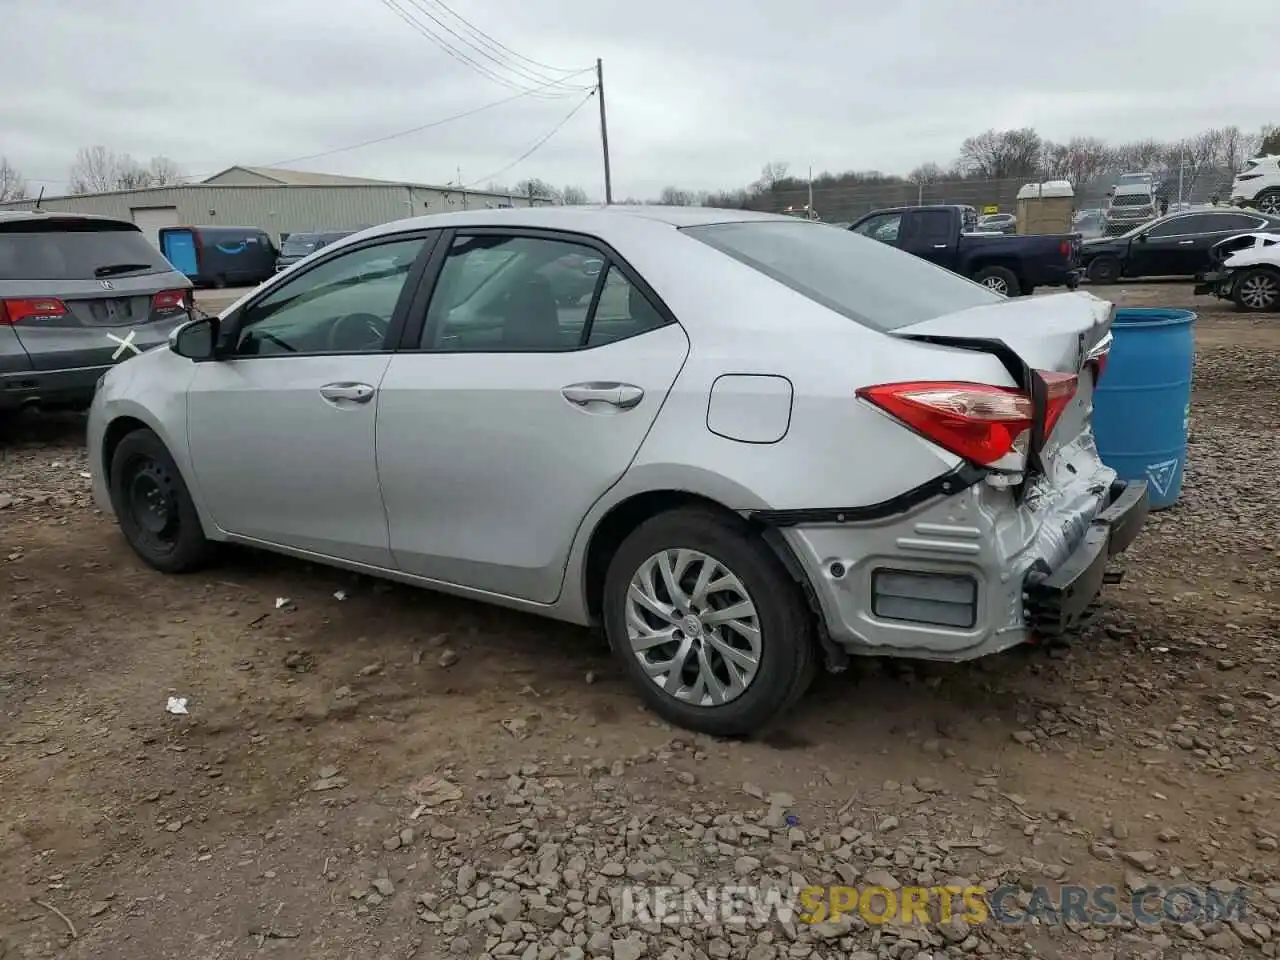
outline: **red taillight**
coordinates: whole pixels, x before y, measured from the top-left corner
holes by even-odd
[[[1071,246],[1070,241],[1066,240],[1060,241],[1060,254],[1065,258],[1069,257],[1071,250]]]
[[[859,389],[856,395],[877,406],[934,443],[955,454],[978,464],[1012,470],[1022,470],[1033,424],[1033,406],[1031,398],[1017,389],[963,382],[907,382],[886,384]],[[1075,375],[1040,372],[1047,388],[1045,435],[1049,434],[1075,394],[1077,383]]]
[[[65,316],[67,312],[66,306],[61,300],[53,298],[0,299],[0,324],[13,325],[30,318],[42,319]]]
[[[169,290],[157,293],[153,296],[152,305],[152,310],[185,309],[187,290]]]
[[[1063,413],[1074,397],[1078,387],[1078,377],[1073,374],[1039,371],[1040,376],[1045,382],[1047,388],[1045,428],[1044,435],[1049,436]]]

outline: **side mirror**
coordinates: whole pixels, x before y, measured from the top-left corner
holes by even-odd
[[[205,317],[192,320],[174,330],[169,337],[169,349],[178,355],[197,362],[213,360],[215,356],[218,337],[219,321],[216,317]]]
[[[1137,241],[1144,243],[1148,241],[1148,236],[1145,232],[1136,237]]]

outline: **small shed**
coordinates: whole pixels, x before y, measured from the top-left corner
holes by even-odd
[[[1029,183],[1019,189],[1016,200],[1017,232],[1021,235],[1073,233],[1074,189],[1067,180],[1053,180],[1040,183]]]

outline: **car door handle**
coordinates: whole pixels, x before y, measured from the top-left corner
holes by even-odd
[[[340,382],[323,385],[320,389],[320,393],[323,398],[330,401],[346,401],[358,403],[368,403],[374,395],[374,388],[368,384],[352,382]]]
[[[641,387],[630,384],[615,382],[587,382],[562,387],[562,395],[570,402],[580,406],[595,402],[607,403],[624,410],[633,408],[639,404],[645,395]]]
[[[1192,240],[1186,240],[1180,241],[1178,245],[1191,245],[1196,241]]]
[[[947,249],[949,245],[945,243],[940,244],[934,244],[932,248],[940,250]]]

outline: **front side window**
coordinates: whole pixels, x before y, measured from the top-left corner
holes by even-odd
[[[882,331],[890,331],[962,310],[1008,302],[1006,298],[930,262],[881,243],[873,243],[851,231],[833,231],[809,222],[783,220],[723,223],[682,228],[683,232],[820,304],[855,321]]]
[[[1191,222],[1193,218],[1189,217],[1178,217],[1159,223],[1149,231],[1148,236],[1152,238],[1161,238],[1181,235],[1194,232]]]
[[[853,228],[853,232],[884,243],[892,243],[897,241],[899,237],[902,218],[900,213],[882,215],[871,218]]]
[[[236,335],[234,355],[247,356],[378,352],[384,349],[384,339],[410,271],[425,241],[422,237],[365,247],[341,255],[278,285],[269,294],[246,309]]]

